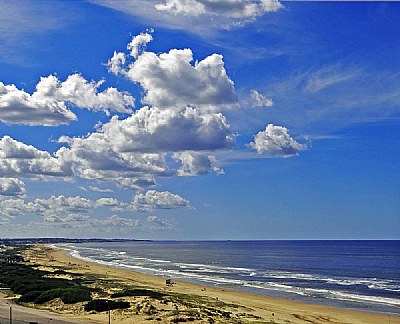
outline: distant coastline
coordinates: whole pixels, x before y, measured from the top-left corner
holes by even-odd
[[[26,244],[48,244],[71,243],[86,243],[117,242],[141,242],[150,241],[152,240],[129,239],[115,239],[117,238],[112,239],[92,238],[85,239],[79,238],[0,238],[0,245]]]

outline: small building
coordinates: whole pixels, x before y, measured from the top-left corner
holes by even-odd
[[[166,279],[166,284],[167,286],[171,286],[175,283],[170,279]]]

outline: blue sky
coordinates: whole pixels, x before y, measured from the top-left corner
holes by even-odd
[[[400,128],[400,4],[395,2],[280,2],[272,0],[255,1],[155,0],[122,1],[95,0],[91,1],[17,1],[1,3],[0,18],[3,26],[0,38],[0,237],[113,237],[155,239],[400,239],[400,185]]]

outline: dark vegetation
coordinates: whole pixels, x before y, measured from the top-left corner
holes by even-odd
[[[21,262],[10,263],[3,261],[0,264],[0,284],[4,287],[10,288],[16,294],[21,294],[19,302],[32,302],[36,304],[42,304],[56,298],[60,298],[64,303],[69,304],[78,302],[91,300],[91,288],[80,285],[77,280],[69,280],[49,277],[53,272],[46,271],[35,269]],[[18,254],[18,250],[14,249],[2,253],[2,255],[13,256]]]
[[[116,301],[100,299],[96,299],[89,302],[85,305],[85,311],[91,311],[93,310],[97,312],[101,312],[116,309],[125,309],[130,307],[130,303],[128,302],[120,301]]]
[[[121,301],[92,300],[91,296],[91,292],[99,290],[84,285],[81,283],[93,281],[88,278],[80,278],[81,275],[76,275],[78,278],[71,280],[51,277],[57,275],[71,274],[61,269],[59,269],[53,272],[36,269],[23,263],[24,260],[20,257],[20,253],[25,247],[20,245],[18,248],[10,249],[0,252],[0,286],[6,287],[13,291],[13,293],[22,295],[17,302],[43,304],[56,298],[60,298],[65,304],[73,304],[78,302],[89,301],[85,306],[85,310],[89,311],[94,310],[99,312],[107,310],[130,308],[130,303]],[[152,291],[143,289],[138,289],[137,291],[131,290],[125,291],[127,296],[131,296],[128,294],[135,294],[135,296],[151,296]],[[160,296],[155,291],[155,296]]]
[[[91,301],[91,295],[89,290],[80,288],[57,288],[42,292],[34,302],[36,304],[42,304],[56,298],[60,298],[65,304],[73,304],[78,302],[87,301]]]
[[[143,296],[150,297],[156,299],[160,299],[165,296],[166,296],[166,294],[151,290],[138,288],[136,289],[129,289],[118,292],[115,293],[111,295],[112,298],[116,298],[130,296]]]

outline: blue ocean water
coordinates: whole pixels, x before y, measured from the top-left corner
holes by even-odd
[[[57,245],[70,251],[71,256],[115,267],[119,267],[163,277],[246,291],[258,294],[295,300],[311,303],[316,303],[344,308],[387,313],[400,315],[400,241],[192,241],[154,241],[138,242],[86,243]]]

